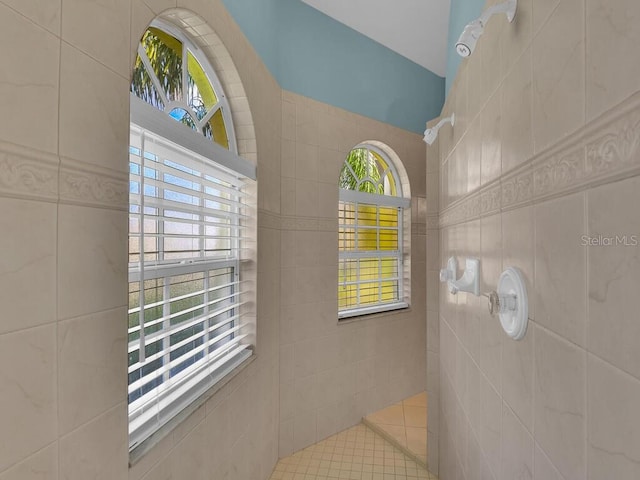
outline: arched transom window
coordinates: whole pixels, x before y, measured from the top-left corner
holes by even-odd
[[[181,123],[211,139],[219,145],[235,152],[236,148],[229,106],[219,81],[210,65],[199,53],[199,49],[178,31],[171,33],[172,28],[164,24],[163,28],[152,26],[144,34],[138,48],[138,53],[134,67],[131,89],[133,94]]]
[[[129,242],[128,389],[130,449],[133,449],[199,399],[214,385],[252,354],[252,327],[243,308],[247,288],[243,280],[240,261],[247,218],[254,213],[247,204],[247,188],[255,179],[255,166],[237,155],[231,113],[220,83],[205,56],[183,33],[168,24],[154,23],[142,36],[134,68],[131,86]]]
[[[372,145],[362,144],[351,150],[344,163],[339,179],[339,282],[338,289],[339,317],[344,318],[394,309],[407,307],[403,285],[404,278],[403,233],[404,209],[408,208],[411,201],[403,196],[402,187],[394,165],[382,150]]]

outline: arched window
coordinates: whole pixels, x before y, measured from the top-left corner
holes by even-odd
[[[405,213],[411,201],[403,196],[402,186],[396,167],[383,150],[371,144],[360,144],[349,153],[344,163],[339,179],[339,277],[338,294],[339,318],[345,318],[366,314],[408,307],[408,296],[404,293],[405,263],[403,244]]]
[[[130,449],[134,448],[201,396],[252,353],[251,337],[241,308],[244,285],[241,277],[240,256],[244,218],[247,214],[244,188],[255,180],[255,166],[238,156],[230,109],[220,83],[207,59],[185,34],[168,24],[154,22],[141,38],[131,84],[129,247],[128,386]]]

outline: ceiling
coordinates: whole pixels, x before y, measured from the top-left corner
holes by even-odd
[[[301,0],[305,3],[420,65],[440,76],[444,77],[446,72],[446,48],[449,20],[450,0]]]

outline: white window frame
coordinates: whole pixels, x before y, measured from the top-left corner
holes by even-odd
[[[144,213],[144,165],[147,140],[154,145],[152,153],[168,159],[181,158],[187,163],[177,162],[190,168],[191,162],[197,162],[199,171],[204,175],[208,174],[237,186],[237,190],[217,185],[216,190],[226,189],[232,198],[219,200],[231,205],[231,231],[240,232],[244,227],[240,220],[250,207],[240,201],[247,196],[241,186],[256,180],[256,166],[239,156],[227,101],[218,79],[206,59],[197,55],[198,48],[181,33],[161,22],[154,22],[153,26],[166,31],[180,40],[189,48],[209,77],[220,100],[210,111],[215,111],[224,103],[223,113],[229,146],[229,151],[208,138],[171,118],[167,113],[177,106],[190,112],[186,105],[165,103],[165,111],[159,110],[131,93],[131,144],[140,149],[140,174],[138,178],[140,193],[131,195],[131,202],[139,202],[141,206],[139,215],[140,219],[140,262],[129,266],[129,282],[139,282],[142,293],[145,280],[165,278],[162,300],[166,312],[171,299],[166,280],[189,273],[204,273],[204,315],[199,318],[206,331],[214,331],[222,324],[232,322],[230,329],[224,331],[224,338],[234,335],[227,351],[220,349],[219,355],[209,361],[201,359],[176,375],[183,382],[178,389],[163,388],[164,382],[129,404],[129,451],[137,449],[175,418],[188,409],[200,398],[253,354],[253,344],[246,342],[253,335],[241,333],[241,329],[253,329],[240,318],[249,315],[241,310],[244,303],[240,277],[242,265],[240,235],[233,234],[230,242],[232,255],[205,256],[202,260],[144,262],[144,230],[142,220]],[[208,319],[215,317],[209,310],[210,303],[208,278],[211,270],[232,268],[233,281],[219,288],[228,288],[232,295],[221,300],[230,304],[229,318],[214,327],[206,327]],[[139,326],[140,338],[130,343],[138,343],[139,363],[144,361],[144,327]],[[194,206],[201,223],[208,212],[206,208]],[[165,347],[163,342],[163,357],[170,354],[171,346]],[[152,396],[150,392],[155,392],[156,400],[146,406]],[[205,333],[206,340],[215,341]],[[202,195],[207,195],[201,185]],[[163,364],[162,369],[171,368]],[[156,179],[155,184],[163,183]]]
[[[405,263],[404,240],[404,210],[410,208],[410,199],[403,197],[400,179],[395,166],[387,154],[376,146],[363,142],[352,149],[365,149],[376,153],[386,162],[390,173],[394,179],[396,187],[396,196],[382,195],[339,188],[339,202],[354,204],[356,219],[355,225],[344,225],[339,223],[338,227],[355,228],[357,241],[357,217],[359,205],[370,205],[376,207],[389,207],[398,209],[398,250],[392,251],[387,250],[363,251],[339,251],[339,261],[346,260],[358,260],[364,258],[396,258],[398,263],[397,269],[398,277],[385,280],[398,280],[398,287],[399,297],[398,301],[346,308],[338,311],[338,319],[343,320],[365,315],[407,308],[409,304],[404,295],[404,267]],[[358,285],[364,283],[371,283],[371,279],[362,281],[358,280],[344,283],[344,285]],[[369,180],[365,177],[362,181]]]

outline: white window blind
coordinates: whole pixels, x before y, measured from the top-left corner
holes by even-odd
[[[355,197],[351,192],[342,192],[339,208],[339,309],[341,318],[383,311],[391,307],[395,308],[407,306],[402,300],[403,284],[402,221],[402,207],[376,204],[371,202],[385,197],[365,194],[369,202],[348,201],[346,197]]]
[[[240,254],[243,244],[244,220],[250,213],[243,187],[251,179],[132,123],[130,134],[130,186],[128,375],[130,449],[134,447],[166,423],[252,354],[251,327],[243,313],[245,286],[240,277]]]

